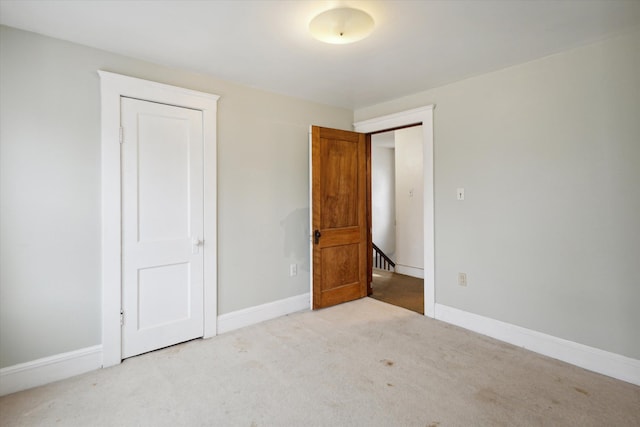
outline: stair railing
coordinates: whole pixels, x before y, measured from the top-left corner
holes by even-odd
[[[395,263],[374,243],[372,243],[373,248],[374,268],[390,271],[395,271]]]

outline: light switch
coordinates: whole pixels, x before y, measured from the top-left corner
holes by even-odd
[[[457,188],[457,200],[461,200],[460,201],[464,200],[464,188]]]
[[[466,273],[458,273],[458,285],[465,287],[467,286],[467,277]]]

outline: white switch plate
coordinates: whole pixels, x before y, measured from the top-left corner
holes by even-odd
[[[458,285],[466,287],[467,285],[467,278],[466,273],[458,273]]]
[[[464,188],[457,188],[457,200],[464,200]]]
[[[296,276],[297,274],[297,264],[290,264],[290,277]]]

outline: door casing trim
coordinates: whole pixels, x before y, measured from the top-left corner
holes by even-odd
[[[217,321],[217,161],[217,101],[220,96],[99,70],[101,89],[101,239],[102,330],[103,368],[121,363],[121,330],[120,321],[122,277],[121,270],[121,201],[120,97],[128,97],[198,110],[203,113],[204,161],[204,330],[204,338],[216,335]]]
[[[422,125],[423,135],[424,207],[424,312],[427,317],[435,318],[435,243],[434,202],[434,158],[433,111],[436,106],[432,104],[418,108],[353,123],[354,131],[369,134],[414,125]]]

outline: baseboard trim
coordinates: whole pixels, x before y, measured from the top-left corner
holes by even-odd
[[[608,376],[640,386],[640,360],[634,359],[532,330],[496,320],[440,304],[435,304],[435,318],[442,321],[521,347],[546,356],[550,357]]]
[[[0,396],[2,396],[78,375],[101,368],[102,364],[102,345],[98,345],[35,360],[0,369]]]
[[[424,269],[422,269],[414,267],[404,265],[396,264],[395,268],[395,272],[401,274],[402,274],[413,277],[424,279]]]
[[[309,309],[310,303],[310,293],[303,294],[272,302],[236,311],[218,316],[218,323],[217,330],[219,334],[231,331],[292,313]]]

